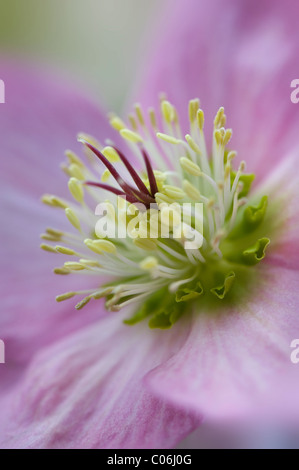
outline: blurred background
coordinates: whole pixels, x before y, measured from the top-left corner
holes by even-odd
[[[61,74],[72,76],[77,83],[87,86],[92,94],[96,94],[105,106],[116,111],[120,110],[135,78],[136,65],[143,54],[143,46],[146,41],[147,31],[157,9],[163,6],[164,0],[27,0],[0,0],[0,53],[37,61],[49,67],[58,69]]]

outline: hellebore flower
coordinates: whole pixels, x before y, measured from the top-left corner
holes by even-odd
[[[7,224],[2,228],[5,248],[4,316],[1,320],[1,333],[8,346],[9,367],[3,369],[2,401],[5,406],[0,419],[2,446],[29,447],[170,447],[200,424],[202,414],[211,419],[253,416],[299,417],[299,405],[295,391],[299,384],[299,373],[290,360],[290,342],[299,333],[298,306],[298,174],[299,146],[297,142],[298,113],[290,101],[288,87],[293,76],[298,36],[293,2],[282,12],[279,2],[197,2],[191,0],[169,4],[171,10],[159,44],[159,54],[152,57],[140,96],[145,106],[153,105],[160,90],[168,93],[161,99],[159,117],[152,108],[146,117],[138,104],[128,124],[116,116],[110,116],[113,134],[95,108],[75,93],[34,75],[23,74],[21,92],[18,69],[8,69],[6,82],[13,92],[13,102],[0,125],[5,133],[4,143],[6,186],[2,187]],[[70,201],[56,175],[56,160],[60,144],[73,148],[71,137],[82,129],[78,139],[85,149],[87,164],[72,151],[66,151],[68,161],[62,168],[69,178]],[[54,269],[66,294],[57,293],[57,279],[45,276],[46,262],[33,251],[32,233],[47,221],[41,247],[65,263]],[[115,204],[122,216],[116,228],[125,229],[131,237],[106,239],[105,226],[96,224],[95,205],[104,201],[109,220],[115,222]],[[233,143],[241,160],[232,148],[223,105],[234,131]],[[42,197],[46,207],[41,210],[36,201],[37,192],[52,191]],[[68,306],[75,295],[81,296],[74,315]],[[190,206],[183,224],[179,210],[184,202]],[[54,290],[60,304],[44,304]],[[194,211],[194,203],[203,203],[203,214]],[[11,267],[11,255],[18,256],[18,266]],[[166,227],[173,238],[162,238],[161,233]],[[136,215],[134,207],[142,202],[144,208]],[[190,247],[191,234],[199,244]],[[34,101],[30,109],[25,94]],[[99,298],[105,298],[106,312]],[[190,97],[200,96],[203,112],[198,100]],[[188,120],[184,117],[189,102]]]

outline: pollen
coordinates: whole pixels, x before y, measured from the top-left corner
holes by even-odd
[[[126,122],[115,115],[109,115],[114,134],[120,133],[123,144],[120,149],[111,139],[103,147],[97,139],[84,132],[77,135],[87,157],[86,162],[70,150],[65,151],[67,162],[61,166],[67,176],[70,201],[47,193],[41,201],[54,209],[63,209],[69,224],[69,232],[49,227],[41,236],[43,243],[39,246],[46,252],[64,258],[60,266],[54,269],[56,275],[91,276],[91,289],[67,292],[56,297],[58,302],[81,296],[75,307],[79,311],[91,301],[105,298],[107,311],[117,312],[130,304],[134,308],[134,315],[124,322],[130,325],[148,318],[150,328],[169,328],[195,305],[198,312],[209,304],[219,308],[226,302],[241,299],[249,277],[255,278],[255,266],[264,259],[269,242],[268,234],[271,229],[267,215],[267,196],[250,195],[254,174],[247,174],[244,160],[234,167],[237,152],[229,147],[234,133],[227,127],[224,108],[220,107],[214,119],[212,133],[207,143],[204,130],[205,118],[198,99],[191,100],[188,104],[189,128],[181,128],[178,111],[163,95],[160,104],[160,117],[152,107],[146,114],[140,104],[136,104]]]

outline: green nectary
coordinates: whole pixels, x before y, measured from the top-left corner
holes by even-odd
[[[206,256],[206,263],[201,264],[189,271],[190,277],[196,271],[196,278],[180,287],[172,296],[166,286],[153,294],[131,318],[124,320],[126,324],[131,325],[148,318],[149,328],[169,329],[185,312],[192,311],[194,305],[199,312],[208,308],[220,309],[222,304],[235,303],[242,300],[242,295],[252,283],[252,279],[257,276],[256,271],[252,271],[252,267],[264,259],[267,247],[271,240],[265,235],[271,231],[271,225],[266,217],[268,201],[267,196],[263,196],[254,204],[247,204],[239,213],[234,228],[220,244],[220,249],[224,257],[220,259],[216,256]],[[248,194],[254,175],[243,175],[242,179],[245,183],[242,192],[244,196]],[[167,242],[173,246],[176,242],[172,239]],[[243,291],[239,297],[238,292]]]

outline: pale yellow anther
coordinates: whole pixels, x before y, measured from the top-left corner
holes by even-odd
[[[108,287],[92,294],[91,297],[94,299],[99,299],[104,297],[112,293],[113,289],[112,287]]]
[[[72,271],[80,271],[85,269],[85,266],[78,262],[65,262],[64,265],[64,267]]]
[[[151,256],[147,257],[139,263],[141,269],[150,271],[155,268],[156,268],[158,264],[158,260],[154,257]]]
[[[75,308],[78,310],[82,309],[85,305],[87,305],[89,301],[90,301],[92,297],[91,296],[87,296],[76,305]]]
[[[120,160],[120,158],[117,152],[114,148],[110,146],[107,146],[102,149],[103,156],[104,155],[107,159],[107,160],[111,162],[112,163],[119,162]]]
[[[239,168],[239,169],[242,173],[245,169],[246,167],[246,162],[245,161],[241,161]]]
[[[84,193],[83,188],[81,182],[77,179],[73,177],[71,177],[68,183],[68,187],[71,194],[76,201],[82,203],[84,199]]]
[[[185,196],[185,192],[180,188],[175,186],[169,185],[164,185],[163,190],[164,193],[171,198],[176,199],[183,199]]]
[[[130,113],[128,116],[129,121],[133,130],[133,131],[137,131],[138,128],[136,120],[134,116]]]
[[[52,246],[47,244],[41,244],[40,247],[42,250],[53,253],[57,253],[56,249]]]
[[[74,212],[71,208],[66,208],[65,211],[65,213],[69,221],[76,229],[80,231],[81,229],[80,222],[78,218]]]
[[[173,106],[172,106],[170,102],[166,100],[163,100],[161,103],[161,112],[163,117],[167,124],[171,124],[174,120],[175,115]]]
[[[111,241],[107,240],[93,240],[93,246],[94,246],[99,250],[102,252],[106,252],[112,254],[112,253],[116,253],[116,248],[114,244]]]
[[[178,113],[175,107],[173,107],[173,113],[174,115],[173,120],[174,124],[178,126],[179,124],[179,120]]]
[[[232,160],[236,157],[237,153],[236,151],[230,151],[227,156],[227,160],[228,162]]]
[[[69,255],[76,255],[76,252],[73,250],[69,248],[63,246],[57,245],[56,247],[55,245],[55,250],[60,253],[62,254]]]
[[[135,245],[143,250],[150,251],[154,251],[157,247],[156,243],[152,240],[154,239],[140,238],[136,238],[132,240]]]
[[[175,199],[171,198],[165,194],[158,192],[155,195],[155,199],[157,204],[159,205],[164,203],[169,204],[171,204],[175,201],[173,200]]]
[[[52,201],[52,205],[56,207],[58,207],[64,209],[68,206],[67,202],[64,202],[61,198],[54,196],[51,197]]]
[[[198,109],[200,104],[198,99],[194,99],[189,101],[189,119],[190,123],[193,123],[196,119]]]
[[[55,196],[49,195],[48,196],[47,194],[42,196],[41,200],[44,204],[49,205],[53,207],[57,207],[62,208],[64,209],[68,207],[68,204],[61,199]]]
[[[224,114],[224,108],[222,107],[220,107],[215,117],[214,122],[214,128],[216,129],[220,127],[224,127],[222,125],[222,121]]]
[[[125,129],[120,130],[120,134],[124,139],[134,143],[143,142],[143,140],[141,136],[136,132],[132,131],[129,129],[123,128]]]
[[[68,159],[70,164],[75,164],[81,167],[82,168],[86,167],[85,166],[81,159],[72,151],[71,150],[67,150],[66,149],[65,154]]]
[[[181,157],[180,159],[180,163],[183,169],[188,173],[195,176],[199,176],[203,173],[202,172],[199,166],[195,163],[189,159],[185,157]]]
[[[101,266],[97,261],[88,259],[80,259],[79,261],[80,263],[89,267],[101,267]]]
[[[225,127],[226,121],[226,116],[224,113],[221,119],[220,126],[221,127]]]
[[[192,184],[187,180],[184,180],[183,183],[183,188],[187,196],[191,198],[191,199],[195,201],[199,201],[201,196],[200,191]]]
[[[85,177],[82,170],[82,167],[75,163],[72,163],[68,168],[70,176],[74,177],[81,181],[85,179]]]
[[[113,116],[110,120],[110,124],[115,130],[119,131],[125,128],[126,126],[124,122],[118,117],[117,116]]]
[[[220,107],[217,113],[216,117],[215,122],[217,122],[218,126],[220,126],[222,119],[222,118],[224,114],[224,108],[222,107]]]
[[[225,167],[224,178],[226,181],[229,177],[231,172],[231,166],[228,162]]]
[[[47,227],[46,232],[49,234],[53,236],[61,238],[64,234],[64,232],[62,232],[62,231],[50,228],[48,228]]]
[[[150,190],[150,188],[149,179],[145,177],[141,177],[142,182],[144,183],[148,190]]]
[[[191,149],[198,154],[201,154],[199,147],[192,137],[188,134],[185,137]]]
[[[104,252],[98,248],[93,244],[93,240],[89,239],[85,239],[84,242],[87,247],[92,251],[98,254],[102,254]]]
[[[101,176],[101,181],[103,182],[107,182],[109,179],[111,175],[110,171],[107,169],[105,169]]]
[[[56,274],[61,275],[66,275],[71,273],[71,270],[68,269],[64,267],[58,267],[60,268],[56,268],[52,271]]]
[[[56,296],[56,301],[59,302],[70,299],[71,298],[75,296],[76,294],[76,292],[69,292]]]
[[[142,125],[140,126],[144,126],[145,124],[143,113],[141,106],[139,103],[136,103],[135,105],[135,109],[136,115],[140,124]]]
[[[101,146],[99,142],[92,136],[88,134],[80,132],[77,136],[77,140],[84,143],[86,142],[97,148],[100,148]]]
[[[174,144],[178,144],[182,141],[174,137],[167,134],[162,133],[158,132],[156,134],[157,138],[161,139],[169,143]]]
[[[72,177],[71,172],[69,166],[64,163],[61,163],[60,166],[61,170],[68,176],[70,177],[71,175]]]
[[[225,147],[230,140],[232,136],[232,129],[227,129],[225,132],[225,134],[223,140],[223,144]]]
[[[217,184],[219,190],[222,191],[224,188],[224,183],[221,181],[220,180]]]
[[[54,242],[54,241],[58,241],[62,238],[60,237],[59,237],[46,233],[42,234],[40,236],[41,239]]]
[[[166,180],[167,176],[162,172],[158,170],[154,170],[154,172],[155,178],[157,182],[164,182]]]
[[[117,305],[112,302],[106,302],[106,309],[107,307],[110,311],[115,312],[117,312],[121,310],[122,306],[121,305]]]
[[[157,123],[155,111],[153,108],[150,108],[148,111],[149,116],[152,128],[155,130],[157,129]]]
[[[202,130],[204,126],[204,113],[202,109],[198,109],[197,114],[197,123],[200,130]]]
[[[223,144],[223,136],[220,130],[218,129],[214,131],[214,135],[217,145],[219,145],[219,146]]]

